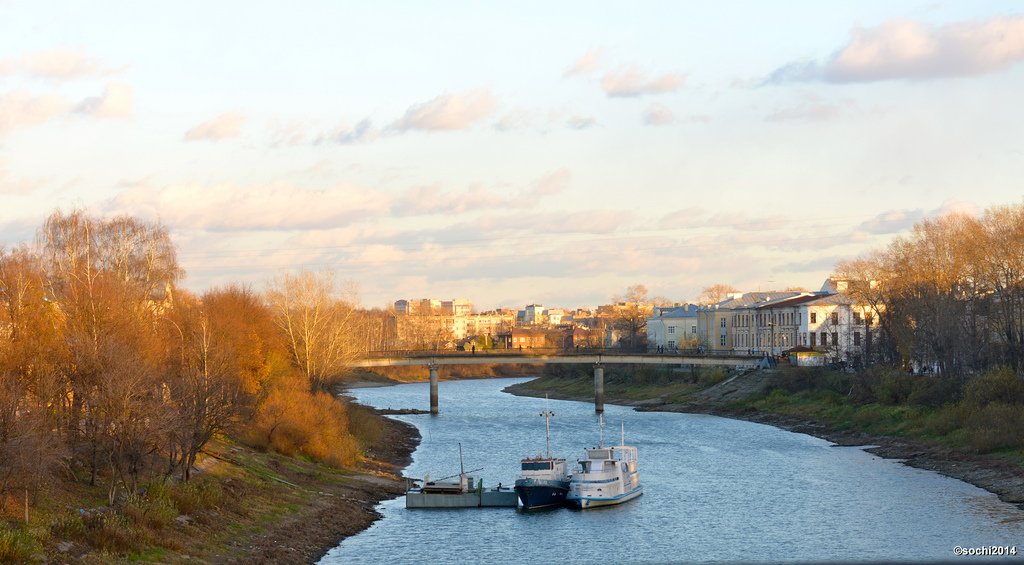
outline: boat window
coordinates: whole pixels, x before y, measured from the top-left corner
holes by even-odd
[[[552,468],[550,462],[528,462],[524,461],[522,464],[522,470],[549,470]]]

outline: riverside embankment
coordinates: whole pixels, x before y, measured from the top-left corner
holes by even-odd
[[[606,402],[633,407],[637,410],[709,414],[766,424],[828,440],[840,446],[868,446],[867,451],[882,457],[901,460],[905,465],[930,470],[967,482],[996,494],[1002,500],[1024,508],[1024,467],[1005,454],[978,454],[926,439],[868,432],[872,426],[862,418],[840,421],[809,417],[791,404],[775,402],[769,392],[774,374],[766,371],[751,371],[735,375],[715,384],[694,380],[657,378],[644,382],[610,379],[605,386]],[[592,378],[563,375],[547,376],[507,387],[506,392],[518,395],[584,401],[593,401]],[[899,413],[885,412],[878,417],[899,418]]]

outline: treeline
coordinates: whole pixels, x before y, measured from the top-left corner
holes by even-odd
[[[215,434],[228,433],[253,446],[291,454],[300,453],[338,465],[350,465],[358,458],[358,445],[349,432],[345,407],[326,391],[353,353],[353,328],[360,318],[353,298],[338,292],[330,274],[285,275],[272,282],[264,294],[236,284],[195,295],[177,288],[183,274],[166,228],[129,217],[98,219],[82,212],[56,213],[44,222],[34,244],[0,251],[0,508],[16,494],[37,493],[57,479],[105,485],[112,504],[120,493],[134,493],[141,483],[175,475],[187,482],[198,454]]]
[[[880,340],[871,346],[871,362],[960,378],[999,367],[1007,367],[1019,375],[1024,371],[1024,204],[991,207],[979,217],[956,213],[918,222],[908,236],[897,238],[886,248],[838,265],[837,274],[852,281],[850,291],[859,301],[872,307],[880,322]]]

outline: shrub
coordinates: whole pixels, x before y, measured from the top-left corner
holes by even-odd
[[[1024,448],[1024,413],[1019,405],[1010,404],[1002,402],[991,402],[973,413],[967,423],[967,436],[970,447],[981,453],[989,452],[1007,448]]]
[[[148,486],[143,493],[133,493],[128,496],[124,505],[124,512],[137,524],[159,529],[168,525],[179,515],[174,502],[170,496],[170,489],[162,483],[153,483]]]
[[[728,376],[727,371],[721,367],[714,367],[710,369],[701,370],[698,374],[698,382],[704,386],[711,386],[723,382]]]
[[[128,517],[111,509],[87,512],[82,518],[85,529],[84,541],[95,548],[108,551],[121,552],[136,549],[144,542],[140,533]]]
[[[341,402],[330,395],[322,392],[312,393],[302,389],[274,389],[260,406],[248,430],[244,434],[245,441],[255,447],[292,456],[300,454],[337,466],[353,465],[358,459],[358,445],[348,430],[348,424],[345,407]]]
[[[65,539],[79,539],[84,536],[86,528],[81,516],[77,513],[65,513],[58,516],[51,524],[51,532],[54,537]]]
[[[0,524],[0,563],[28,563],[38,561],[43,549],[39,543],[29,531],[22,529],[10,529]]]
[[[219,505],[223,498],[223,491],[221,485],[214,480],[200,479],[194,479],[190,482],[180,484],[175,488],[171,490],[170,495],[178,511],[183,514],[192,514],[199,510]]]
[[[1011,404],[1024,404],[1024,381],[1009,369],[1000,369],[975,378],[968,382],[964,390],[964,401],[977,406],[984,406],[993,402],[1001,402]]]

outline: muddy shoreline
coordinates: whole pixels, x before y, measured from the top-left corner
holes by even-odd
[[[713,402],[693,402],[682,404],[665,404],[654,399],[643,401],[631,401],[614,398],[606,395],[606,403],[632,407],[639,411],[653,411],[707,414],[765,424],[827,440],[839,446],[868,446],[865,450],[880,457],[899,460],[909,466],[933,471],[971,484],[995,494],[1003,501],[1013,504],[1024,511],[1024,473],[1019,466],[998,457],[970,454],[948,447],[905,438],[872,435],[862,432],[834,429],[822,422],[752,409],[746,410],[734,410]],[[505,391],[516,395],[541,397],[543,393],[531,390],[523,384],[507,387]],[[551,398],[590,402],[592,397],[551,394]]]
[[[413,453],[420,441],[420,435],[415,426],[386,417],[376,410],[372,410],[380,420],[382,434],[366,451],[364,464],[342,485],[317,485],[320,490],[310,503],[285,517],[239,547],[240,555],[226,561],[230,563],[261,564],[280,563],[315,563],[345,539],[368,528],[382,516],[375,508],[380,502],[400,496],[406,491],[402,471],[411,462]]]

